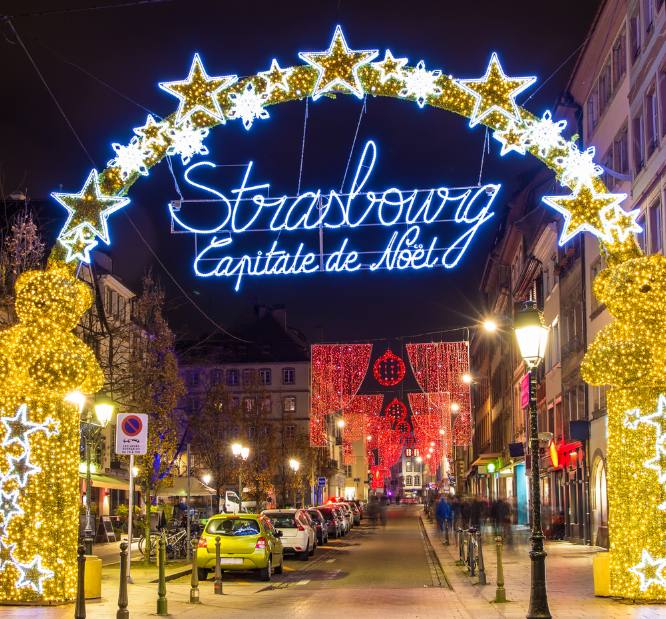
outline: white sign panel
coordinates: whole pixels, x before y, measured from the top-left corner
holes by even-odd
[[[116,436],[116,454],[123,455],[142,455],[146,454],[147,444],[148,416],[145,414],[123,413],[117,415]]]

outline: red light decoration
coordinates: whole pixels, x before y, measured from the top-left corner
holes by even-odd
[[[438,451],[437,462],[440,458],[439,452],[450,458],[452,454],[452,435],[450,405],[450,397],[448,392],[440,392],[438,393],[412,393],[408,394],[410,406],[412,411],[412,419],[416,444],[423,450],[427,450],[431,443],[435,443],[434,448]]]
[[[554,440],[552,438],[549,444],[549,453],[552,465],[554,468],[558,468],[559,464],[559,455],[557,446]]]
[[[372,344],[320,344],[312,346],[311,353],[312,367],[311,390],[312,403],[311,408],[310,441],[313,446],[326,446],[326,415],[339,411],[344,411],[356,394],[367,372],[372,350]]]
[[[415,377],[423,393],[448,392],[452,403],[459,405],[459,410],[453,424],[453,446],[466,446],[471,444],[471,402],[469,385],[465,384],[462,379],[463,375],[469,372],[469,344],[465,341],[458,342],[444,342],[406,345],[409,360]]]
[[[406,367],[402,358],[396,355],[388,348],[375,362],[373,366],[373,374],[376,381],[381,385],[386,387],[390,386],[394,386],[400,383],[404,378],[406,371]]]
[[[383,400],[383,396],[379,395],[356,395],[352,399],[349,405],[343,412],[343,418],[345,422],[343,432],[344,464],[353,464],[353,457],[352,442],[362,440],[364,436],[371,435],[370,420],[374,417],[379,417]]]
[[[407,408],[405,404],[396,398],[394,398],[386,407],[384,411],[384,416],[393,427],[399,422],[407,419]]]

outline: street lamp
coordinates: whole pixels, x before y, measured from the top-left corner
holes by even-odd
[[[84,445],[86,481],[86,498],[85,502],[86,514],[86,523],[84,531],[85,554],[92,555],[93,550],[94,532],[92,528],[91,515],[92,486],[91,477],[91,445],[97,442],[103,429],[107,426],[111,419],[114,411],[114,403],[109,399],[103,396],[96,397],[93,406],[94,412],[98,423],[94,423],[91,409],[85,410],[86,399],[85,395],[78,391],[68,393],[65,397],[66,401],[78,407],[81,420],[81,433]]]
[[[239,513],[242,508],[242,463],[248,459],[250,451],[250,448],[239,443],[235,443],[231,445],[231,447],[233,456],[241,459],[239,464],[238,485],[238,492],[240,504],[239,507]]]
[[[462,375],[461,379],[463,383],[469,385],[473,382],[473,378],[471,374],[467,372]]]
[[[293,471],[294,477],[293,501],[294,507],[296,507],[296,475],[300,467],[300,462],[293,458],[289,458],[289,468]]]
[[[212,479],[211,475],[209,474],[205,474],[202,476],[202,480],[205,485],[209,486]]]
[[[488,318],[483,321],[482,326],[485,331],[489,333],[493,333],[497,330],[498,326],[496,321],[492,318]]]
[[[531,466],[531,490],[532,512],[531,549],[530,553],[531,563],[531,576],[530,601],[527,619],[550,619],[546,588],[544,539],[541,520],[539,441],[538,437],[536,395],[536,369],[543,359],[547,341],[548,331],[534,302],[530,300],[517,314],[514,320],[514,328],[520,352],[529,370],[529,435]]]

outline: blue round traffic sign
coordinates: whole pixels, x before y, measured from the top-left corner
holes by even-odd
[[[121,426],[123,433],[128,436],[136,436],[142,431],[143,425],[141,418],[135,415],[129,415],[123,419]]]

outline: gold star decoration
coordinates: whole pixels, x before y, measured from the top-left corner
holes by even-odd
[[[159,83],[159,87],[180,99],[177,114],[177,124],[187,119],[195,112],[202,112],[223,123],[226,122],[218,98],[218,92],[234,84],[237,80],[237,75],[215,76],[210,76],[206,73],[198,52],[194,56],[188,77],[185,80]]]
[[[41,472],[41,468],[31,464],[29,459],[30,455],[30,451],[26,450],[20,457],[8,456],[10,467],[9,471],[4,479],[8,480],[12,478],[16,479],[20,487],[24,487],[27,483],[28,476],[36,473]]]
[[[390,50],[385,50],[384,60],[373,63],[373,65],[380,73],[380,82],[383,84],[391,78],[401,79],[403,70],[408,61],[408,58],[395,58]]]
[[[164,124],[161,122],[157,122],[151,114],[148,114],[145,125],[133,129],[134,133],[141,139],[143,146],[154,148],[157,146],[166,146],[166,139],[164,133]]]
[[[644,462],[644,467],[657,472],[659,483],[666,483],[666,435],[662,434],[657,439],[655,446],[656,453],[654,457]]]
[[[564,225],[560,239],[558,244],[563,245],[579,232],[588,231],[607,243],[613,243],[613,238],[606,230],[601,213],[604,209],[617,205],[626,198],[626,194],[597,193],[593,188],[586,186],[580,186],[573,194],[566,196],[543,196],[543,201],[564,216]]]
[[[367,64],[378,55],[378,50],[351,50],[348,46],[339,24],[336,28],[328,50],[319,52],[299,52],[299,57],[318,71],[318,77],[312,95],[313,100],[317,99],[323,94],[339,88],[350,92],[359,98],[363,98],[363,89],[358,74],[358,69],[362,66]]]
[[[653,559],[647,550],[643,548],[641,562],[628,570],[640,578],[640,588],[643,592],[652,585],[666,587],[666,581],[662,575],[662,571],[666,565],[666,559]]]
[[[109,215],[130,203],[130,198],[101,194],[97,172],[93,169],[89,174],[82,189],[77,193],[52,193],[51,196],[59,202],[68,212],[68,217],[58,236],[59,239],[68,238],[71,233],[82,227],[87,227],[89,231],[108,245],[110,241],[107,220]]]
[[[456,80],[456,84],[476,99],[468,126],[473,127],[493,112],[497,112],[510,120],[520,120],[519,110],[515,100],[517,96],[536,81],[536,77],[532,76],[522,77],[509,77],[504,73],[496,52],[493,52],[485,74],[482,78]]]
[[[16,582],[16,588],[28,587],[32,588],[36,593],[42,594],[43,590],[43,580],[54,577],[54,573],[50,570],[42,566],[42,560],[39,555],[35,555],[30,563],[26,564],[20,563],[15,564],[20,573],[20,577]]]
[[[288,94],[290,88],[288,82],[289,78],[293,72],[293,67],[281,68],[277,60],[273,58],[269,69],[265,71],[261,71],[257,74],[264,79],[266,85],[265,90],[270,97],[275,90],[279,89]]]
[[[617,204],[612,204],[602,210],[601,216],[604,223],[605,229],[610,236],[616,235],[620,243],[625,242],[632,233],[640,234],[643,230],[637,220],[640,213],[640,209],[635,209],[630,211],[626,211]]]
[[[499,129],[493,132],[493,137],[503,144],[499,155],[503,156],[512,151],[518,152],[519,154],[526,155],[526,147],[524,129],[520,128],[513,120],[509,120],[505,129]]]
[[[89,231],[87,227],[79,227],[72,232],[67,238],[59,238],[58,241],[65,247],[66,251],[65,263],[75,260],[90,264],[90,253],[98,244],[98,242],[93,234]]]
[[[5,493],[4,491],[0,491],[0,515],[2,515],[2,521],[5,528],[13,517],[21,515],[25,512],[18,506],[19,490],[15,490],[11,493]]]
[[[0,570],[4,569],[7,563],[13,564],[15,560],[12,554],[16,544],[7,544],[0,539]]]

